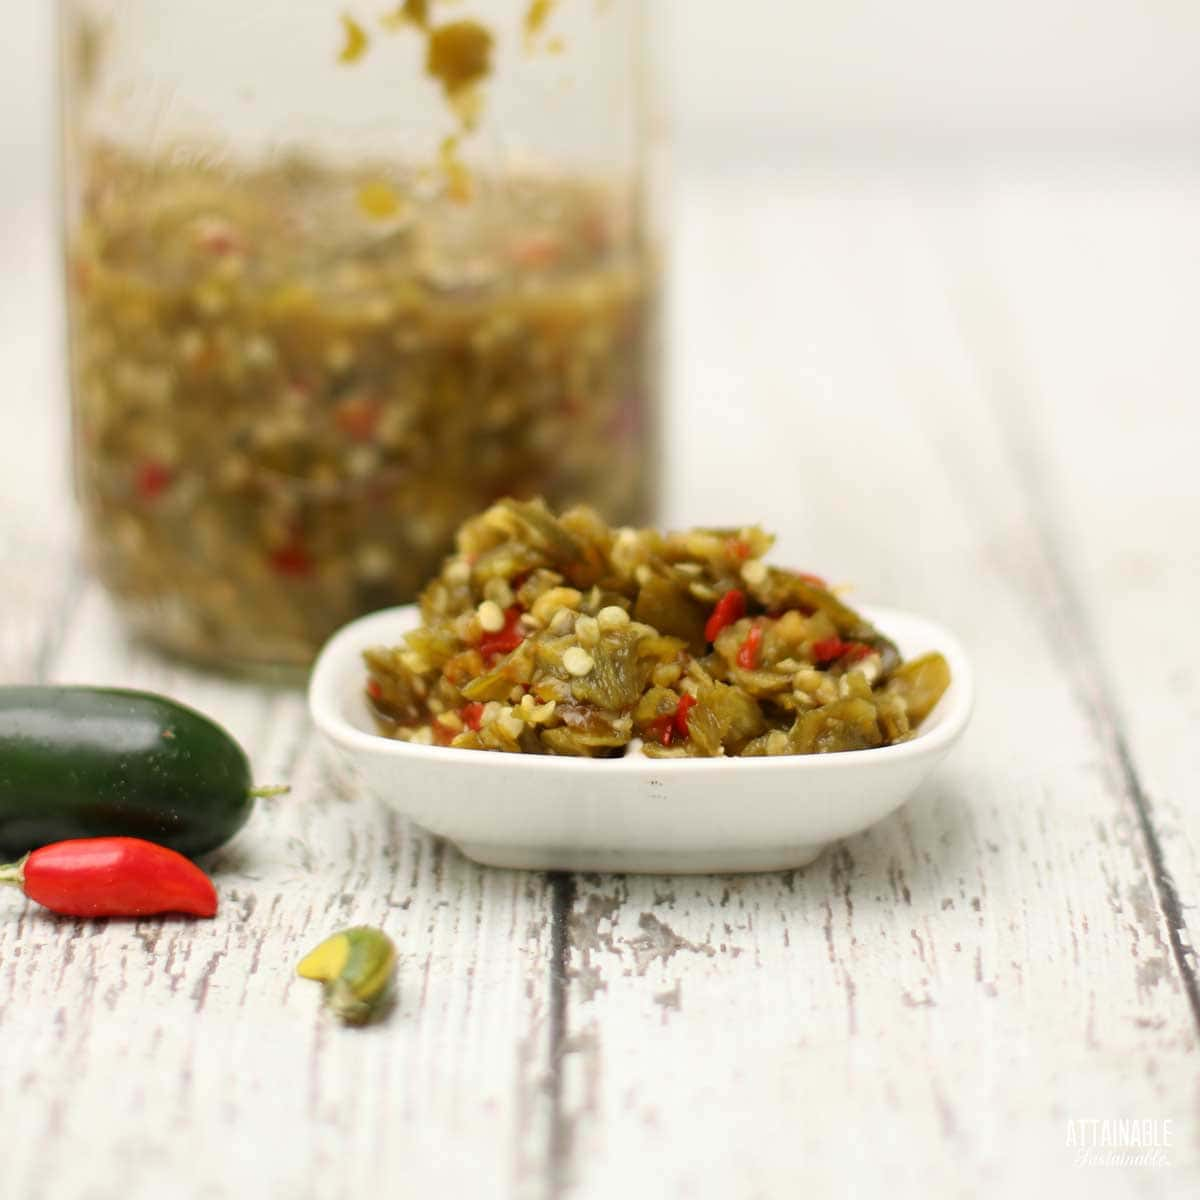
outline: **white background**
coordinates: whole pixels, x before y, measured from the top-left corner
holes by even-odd
[[[658,6],[665,89],[679,176],[695,170],[736,171],[741,163],[807,160],[819,155],[920,159],[953,158],[995,148],[1070,156],[1083,151],[1134,157],[1147,149],[1200,147],[1200,5],[1191,0],[1024,0],[984,3],[947,0],[841,0],[837,3],[797,3],[787,0],[649,0]],[[0,364],[5,382],[4,406],[61,404],[59,341],[45,332],[58,326],[55,242],[53,3],[49,0],[3,0],[0,84]],[[25,437],[0,443],[0,472],[27,482],[13,490],[36,520],[39,491],[65,480],[61,410],[53,422],[38,422]]]

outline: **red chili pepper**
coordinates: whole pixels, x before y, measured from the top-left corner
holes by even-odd
[[[0,882],[19,886],[27,896],[55,912],[65,915],[86,917],[137,916],[176,912],[203,917],[215,916],[218,896],[210,879],[196,865],[177,852],[155,843],[129,837],[103,837],[63,841],[36,849],[16,863],[0,867]]]
[[[739,667],[748,670],[757,669],[763,636],[763,629],[761,624],[757,622],[751,626],[746,638],[738,649],[736,660]]]
[[[501,630],[493,633],[485,633],[479,642],[479,649],[489,666],[498,658],[516,649],[525,639],[517,627],[523,610],[518,606],[512,606],[505,611],[505,624]]]
[[[279,547],[270,553],[269,560],[272,567],[279,575],[295,578],[303,578],[311,573],[313,566],[312,558],[304,547],[296,542]]]
[[[733,557],[739,560],[744,560],[748,558],[750,554],[750,545],[745,539],[739,538],[731,538],[726,543],[729,554]]]
[[[851,662],[857,662],[874,651],[869,644],[857,641],[847,642],[835,637],[815,642],[812,649],[814,661],[818,664],[824,664],[845,657]]]
[[[158,498],[173,482],[174,474],[171,468],[160,462],[148,459],[137,468],[135,488],[141,498],[149,501]]]
[[[738,589],[732,589],[721,595],[705,625],[705,638],[710,643],[714,642],[722,629],[740,619],[745,614],[746,600],[744,593]]]
[[[691,709],[697,702],[695,696],[685,693],[680,699],[675,712],[672,726],[675,733],[681,738],[687,738],[689,734],[688,715]]]
[[[484,709],[484,704],[480,702],[469,702],[460,711],[460,715],[464,723],[473,731],[478,731],[482,725]]]
[[[382,698],[383,692],[382,686],[377,679],[370,678],[366,686],[367,693],[372,700],[378,701]]]

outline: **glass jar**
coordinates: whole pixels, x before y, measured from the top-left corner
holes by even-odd
[[[305,664],[332,630],[362,612],[411,599],[438,567],[460,521],[502,495],[544,495],[553,506],[589,502],[615,523],[649,519],[656,462],[656,256],[649,230],[643,0],[409,0],[381,18],[377,6],[319,0],[60,0],[69,332],[77,483],[91,561],[133,625],[159,644],[201,661],[238,666]]]

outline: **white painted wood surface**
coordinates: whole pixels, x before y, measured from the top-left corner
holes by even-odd
[[[667,509],[671,523],[761,517],[781,532],[779,557],[856,584],[861,597],[929,612],[958,630],[975,657],[981,700],[965,744],[905,811],[797,873],[735,878],[547,877],[478,869],[376,807],[325,767],[296,693],[203,676],[129,644],[70,549],[66,499],[51,488],[45,519],[31,519],[26,470],[0,481],[0,679],[117,682],[166,690],[222,719],[251,751],[259,779],[291,781],[293,795],[267,803],[212,865],[224,903],[217,922],[75,922],[49,917],[7,895],[0,931],[1,1194],[32,1198],[422,1196],[771,1198],[796,1195],[1184,1197],[1200,1192],[1197,969],[1190,948],[1200,900],[1200,820],[1194,812],[1200,648],[1193,626],[1200,598],[1195,327],[1200,287],[1200,164],[1182,157],[1134,163],[1017,160],[868,169],[835,160],[746,178],[686,180],[678,195]],[[320,1015],[316,989],[292,977],[297,956],[332,928],[354,921],[382,922],[401,948],[399,1004],[381,1026],[341,1031]],[[1077,1166],[1068,1121],[1171,1121],[1170,1166]],[[9,394],[0,436],[19,438],[36,410]],[[32,361],[50,345],[44,332],[5,328]]]

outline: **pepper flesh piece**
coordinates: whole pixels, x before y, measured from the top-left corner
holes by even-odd
[[[380,930],[370,927],[352,927],[328,938],[302,959],[296,968],[299,976],[324,983],[325,1002],[339,1018],[348,1023],[361,1024],[369,1020],[384,1002],[389,991],[396,964],[396,951],[391,939]]]
[[[681,697],[673,718],[672,726],[675,733],[681,738],[685,739],[689,736],[688,715],[691,709],[697,702],[696,697],[686,693]]]
[[[313,559],[305,548],[297,543],[291,543],[280,547],[271,552],[269,559],[271,567],[279,575],[297,579],[307,577],[313,570]]]
[[[505,623],[501,630],[494,633],[486,633],[480,640],[479,649],[488,665],[492,665],[497,659],[514,650],[525,640],[517,626],[523,613],[519,606],[513,606],[505,610]]]
[[[169,466],[155,460],[147,460],[138,467],[136,478],[136,489],[142,500],[154,501],[169,488],[174,479],[174,473]]]
[[[668,747],[672,744],[674,733],[674,724],[675,714],[667,713],[653,719],[647,724],[646,731],[654,736],[661,745]]]
[[[59,914],[84,917],[139,916],[176,912],[202,917],[215,916],[218,898],[212,882],[202,870],[178,852],[152,842],[126,837],[70,839],[44,846],[25,856],[19,863],[0,868],[0,882],[18,885],[28,897]]]
[[[846,641],[836,637],[821,640],[813,644],[812,650],[814,661],[818,664],[830,663],[844,656],[851,662],[858,662],[873,652],[873,647],[862,641]]]
[[[646,727],[647,732],[653,735],[663,747],[670,747],[677,736],[682,741],[689,737],[688,715],[691,709],[697,702],[696,697],[690,694],[684,694],[680,698],[674,712],[663,714],[650,721]]]
[[[717,602],[705,626],[705,639],[712,644],[722,629],[738,620],[745,614],[746,602],[745,594],[739,589],[734,588],[724,593]]]
[[[763,637],[763,629],[761,623],[755,623],[751,627],[745,640],[738,649],[736,661],[739,667],[748,670],[755,670],[759,663],[759,658]]]

